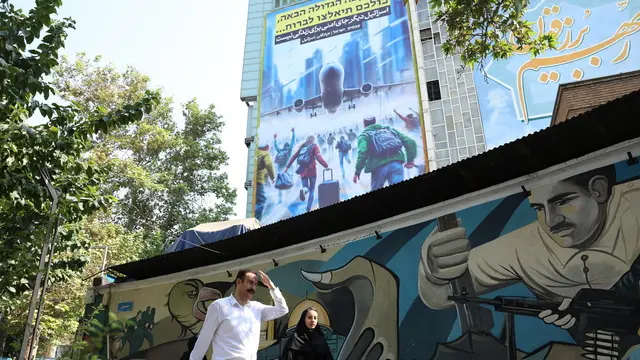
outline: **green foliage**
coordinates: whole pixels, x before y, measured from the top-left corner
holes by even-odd
[[[90,238],[79,236],[85,218],[110,205],[116,198],[104,191],[109,173],[89,155],[95,141],[110,132],[140,120],[160,102],[159,92],[145,91],[133,101],[123,101],[111,109],[97,108],[87,111],[73,103],[65,105],[46,102],[55,91],[46,78],[58,64],[58,52],[64,45],[68,29],[75,27],[72,19],[53,19],[61,0],[37,0],[35,7],[26,14],[5,1],[0,1],[0,116],[0,232],[0,313],[7,314],[7,323],[2,327],[12,327],[12,321],[24,321],[25,307],[36,273],[47,226],[50,220],[51,200],[39,170],[46,169],[59,196],[57,213],[65,219],[56,248],[61,254],[74,254],[89,246]],[[70,278],[83,267],[85,258],[81,256],[59,256],[54,259],[50,278],[53,284]],[[65,312],[67,304],[61,301],[48,304],[51,318],[43,318],[44,328],[63,328],[68,325],[65,319],[55,319],[56,311]],[[33,126],[26,124],[37,112],[45,119],[44,124]]]
[[[110,133],[99,140],[93,149],[91,158],[109,171],[110,182],[105,185],[105,192],[116,194],[119,201],[110,208],[107,214],[109,220],[122,226],[129,231],[142,231],[146,245],[145,256],[157,255],[166,240],[173,239],[186,229],[199,223],[226,220],[232,213],[237,192],[228,185],[227,174],[221,171],[222,166],[227,165],[228,156],[221,148],[221,133],[224,123],[212,104],[202,110],[194,99],[181,106],[184,126],[178,127],[172,99],[164,97],[158,107],[139,122]],[[91,59],[81,52],[74,61],[64,58],[53,73],[53,81],[63,98],[78,104],[88,114],[98,108],[107,109],[117,108],[123,101],[137,101],[149,87],[149,78],[130,67],[121,73],[112,65],[102,65],[100,57]]]
[[[533,23],[523,19],[523,9],[529,4],[529,0],[429,0],[431,13],[446,30],[447,36],[442,45],[442,51],[447,56],[459,54],[462,64],[469,66],[476,67],[483,73],[487,58],[500,59],[506,59],[513,55],[515,50],[526,52],[536,56],[549,49],[555,49],[556,43],[556,35],[550,32],[544,33],[536,33],[533,29]]]

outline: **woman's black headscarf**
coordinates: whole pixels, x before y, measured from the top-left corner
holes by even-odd
[[[312,359],[325,359],[331,352],[323,333],[323,332],[318,325],[315,329],[310,329],[306,326],[305,319],[309,311],[312,310],[317,312],[315,308],[309,308],[303,311],[294,332],[285,345],[284,350],[284,354],[288,350],[295,350],[298,352],[308,353]]]

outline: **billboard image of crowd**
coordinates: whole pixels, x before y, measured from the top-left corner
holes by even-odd
[[[345,200],[411,178],[425,171],[425,151],[419,94],[417,89],[407,13],[402,0],[325,0],[307,2],[275,11],[266,16],[266,32],[263,56],[256,162],[254,216],[264,224],[276,222]]]

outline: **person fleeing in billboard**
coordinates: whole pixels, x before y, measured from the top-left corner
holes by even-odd
[[[405,116],[401,114],[397,111],[394,109],[395,114],[404,122],[406,130],[410,132],[419,132],[420,130],[420,121],[418,117],[412,113],[410,113]]]
[[[265,188],[267,184],[267,175],[272,183],[275,179],[275,173],[272,158],[269,149],[269,144],[259,143],[256,159],[257,163],[256,190],[255,217],[259,222],[262,218],[263,213],[267,200]]]
[[[415,141],[397,130],[390,127],[376,124],[376,117],[369,117],[364,119],[363,123],[365,127],[363,131],[358,137],[358,150],[353,181],[355,184],[360,178],[361,172],[371,173],[371,191],[381,189],[387,183],[391,185],[398,183],[404,180],[404,175],[403,162],[405,168],[410,169],[414,167],[414,160],[417,155],[417,145]],[[404,148],[406,151],[406,157],[402,150]]]
[[[335,137],[333,133],[329,133],[327,140],[327,143],[330,156],[331,155],[333,155],[333,151],[334,147],[333,145],[335,141]]]
[[[345,130],[347,137],[348,141],[351,143],[352,147],[352,158],[356,159],[355,158],[357,154],[357,146],[356,141],[357,143],[357,137],[358,137],[356,133],[353,129],[349,129],[348,133],[347,131],[346,133],[346,128]]]
[[[344,161],[346,160],[348,164],[351,164],[351,160],[349,158],[349,152],[352,148],[351,144],[344,136],[340,136],[340,140],[337,143],[335,147],[338,151],[339,155],[339,161],[343,179],[346,178],[344,167]]]
[[[292,154],[293,147],[296,139],[295,134],[294,128],[291,128],[291,138],[290,142],[285,142],[281,148],[278,144],[277,138],[277,134],[274,134],[274,148],[276,152],[275,161],[274,161],[277,168],[277,173],[282,173],[288,162]],[[279,190],[278,195],[278,204],[282,203],[282,196],[283,190]]]
[[[263,271],[239,270],[235,280],[235,290],[230,296],[216,300],[209,305],[204,322],[195,345],[190,355],[190,360],[201,360],[211,345],[213,349],[212,359],[233,359],[256,360],[260,342],[260,333],[261,323],[277,319],[285,315],[289,312],[285,299],[281,292]],[[258,286],[258,275],[263,284],[268,288],[275,305],[267,305],[251,300]]]
[[[328,165],[321,155],[319,146],[315,143],[315,139],[313,135],[310,135],[291,157],[285,169],[286,172],[297,159],[298,170],[297,168],[296,172],[300,177],[303,188],[300,189],[300,201],[304,201],[307,194],[308,194],[308,200],[306,210],[308,212],[310,211],[313,203],[315,192],[317,174],[316,171],[316,161],[320,163],[324,168],[328,168]]]

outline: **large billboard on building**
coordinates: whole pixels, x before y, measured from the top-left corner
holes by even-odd
[[[549,126],[559,84],[600,77],[640,69],[640,2],[631,0],[565,0],[555,1],[535,0],[530,3],[524,18],[533,22],[536,34],[553,32],[558,34],[558,45],[556,50],[546,52],[534,59],[523,49],[507,60],[491,61],[486,68],[487,81],[481,73],[476,73],[476,83],[488,147],[494,147]]]
[[[263,225],[302,214],[320,207],[325,207],[425,172],[424,132],[406,9],[402,0],[325,0],[306,2],[270,13],[266,17],[260,97],[258,103],[260,114],[255,168],[254,215]]]

